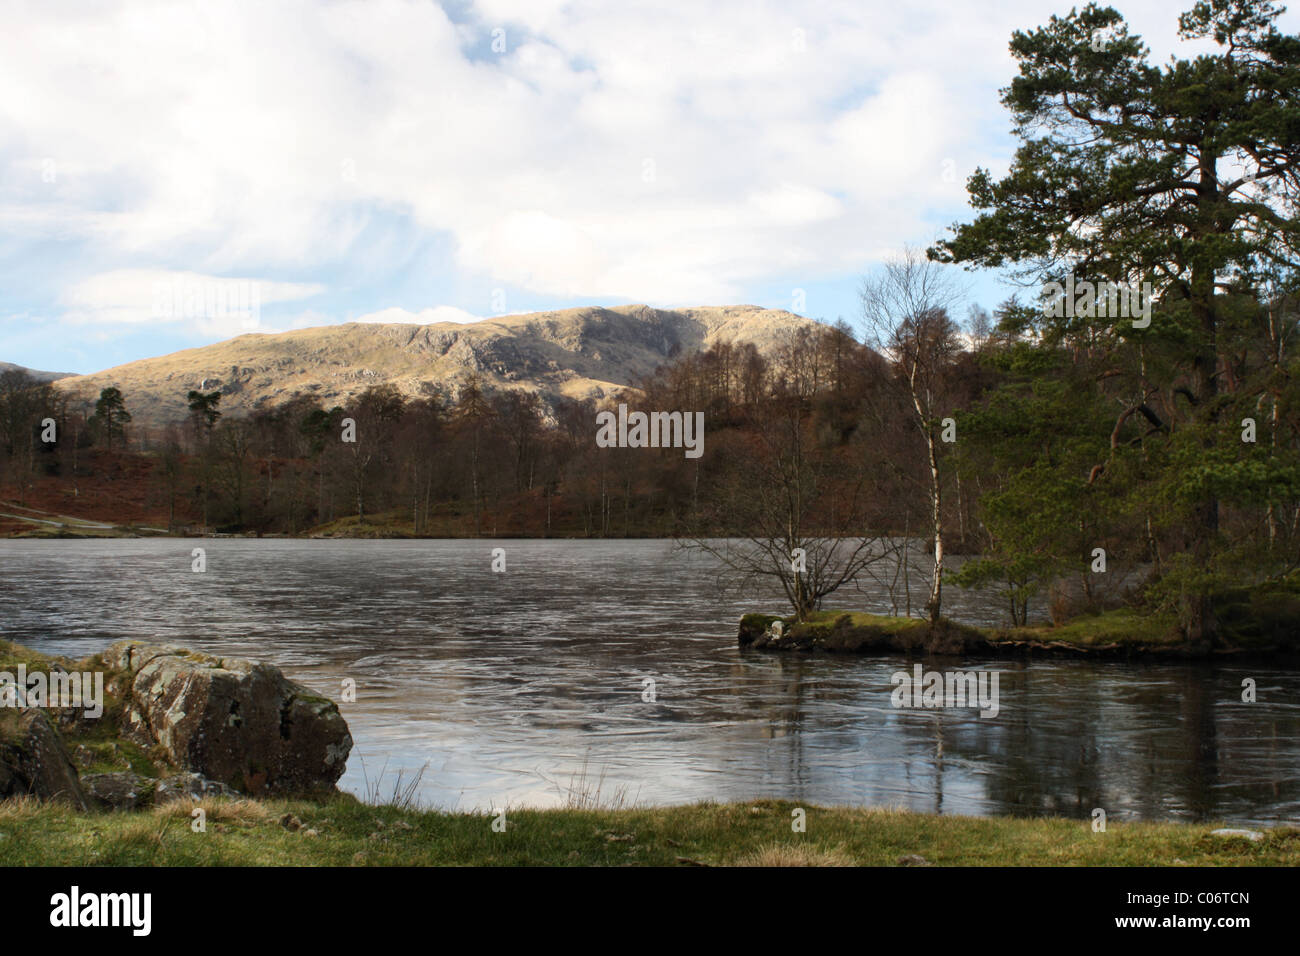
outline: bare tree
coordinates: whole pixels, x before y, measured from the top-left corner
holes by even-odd
[[[988,310],[978,304],[972,304],[967,312],[966,332],[969,338],[972,350],[978,353],[986,348],[993,336],[994,326],[993,319]]]
[[[355,429],[354,440],[348,443],[351,459],[351,479],[359,521],[365,518],[365,504],[368,488],[373,479],[386,476],[393,449],[393,434],[405,410],[405,398],[393,383],[369,386],[352,404]]]
[[[246,515],[246,491],[249,480],[248,468],[251,455],[251,444],[252,430],[246,419],[228,419],[213,428],[212,441],[215,483],[224,495],[226,506],[225,513],[228,523],[236,527],[243,527]]]
[[[930,620],[937,623],[941,615],[943,566],[943,484],[941,442],[945,426],[940,417],[945,410],[950,367],[961,350],[956,325],[948,315],[965,294],[946,267],[927,258],[923,252],[907,247],[901,255],[887,261],[878,278],[864,280],[861,290],[862,324],[866,343],[889,358],[895,367],[897,383],[906,391],[915,424],[922,439],[929,477],[930,519],[934,556],[927,612]]]
[[[66,408],[65,400],[60,397],[50,383],[40,381],[19,370],[8,370],[0,374],[0,466],[7,465],[10,476],[17,487],[20,503],[25,503],[27,493],[31,487],[36,466],[36,449],[44,417],[62,419]]]
[[[175,425],[170,425],[165,429],[160,457],[163,477],[168,499],[168,533],[175,531],[175,503],[181,476],[183,462],[179,434]]]
[[[833,447],[823,447],[816,439],[800,384],[778,376],[777,392],[754,419],[755,441],[743,456],[736,450],[729,450],[730,473],[720,480],[719,511],[712,524],[736,530],[743,537],[720,539],[693,538],[678,545],[710,554],[722,564],[726,579],[743,586],[758,578],[777,579],[800,622],[820,608],[824,598],[851,583],[892,550],[888,540],[867,534],[866,523],[871,496],[863,475],[847,466]]]
[[[487,396],[481,376],[475,372],[462,384],[458,393],[455,426],[457,430],[468,435],[471,451],[469,463],[473,512],[476,536],[482,535],[483,477],[481,464],[484,437],[494,419],[494,410]]]

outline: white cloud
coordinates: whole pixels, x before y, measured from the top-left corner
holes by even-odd
[[[479,321],[480,317],[456,307],[443,305],[414,312],[398,307],[391,307],[363,315],[350,321],[365,323],[392,323],[426,325],[448,322],[463,324]]]
[[[299,300],[323,293],[324,287],[318,284],[274,282],[245,278],[219,277],[190,272],[149,269],[125,269],[96,274],[69,287],[60,298],[66,310],[62,319],[75,324],[122,326],[161,323],[188,325],[203,335],[227,336],[247,332],[273,330],[262,323],[262,306]]]
[[[976,164],[1001,166],[1009,155],[1008,120],[995,95],[1014,70],[1005,46],[1012,30],[1042,24],[1061,5],[1047,0],[1019,0],[998,6],[811,1],[793,5],[722,0],[705,10],[694,0],[637,5],[549,0],[482,0],[460,25],[430,2],[401,1],[244,3],[96,2],[71,14],[61,5],[29,5],[0,32],[0,225],[14,243],[74,240],[97,262],[166,264],[173,274],[331,274],[347,263],[372,271],[363,280],[381,287],[388,258],[373,239],[399,218],[425,236],[449,235],[455,251],[445,270],[546,295],[618,298],[668,304],[734,301],[781,270],[806,270],[811,278],[861,272],[879,248],[931,238],[934,212],[964,201],[963,180]],[[138,268],[92,276],[68,292],[64,303],[77,322],[145,322]],[[1124,3],[1162,59],[1184,2]],[[506,53],[490,53],[491,30],[505,29]]]

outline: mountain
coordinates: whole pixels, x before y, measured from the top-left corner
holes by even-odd
[[[611,308],[581,308],[507,316],[466,324],[445,322],[430,325],[351,323],[271,334],[246,334],[223,342],[117,366],[98,373],[61,379],[57,387],[92,397],[109,385],[120,387],[136,422],[158,424],[184,419],[187,393],[192,389],[223,392],[221,411],[238,414],[279,403],[299,393],[310,395],[327,407],[342,403],[372,385],[392,382],[407,396],[417,395],[425,381],[454,387],[476,372],[488,387],[535,390],[548,400],[558,396],[599,399],[633,383],[677,355],[686,355],[719,342],[751,343],[768,354],[789,332],[813,322],[792,313],[747,305],[667,310],[637,305]]]
[[[72,377],[74,373],[64,373],[44,371],[27,368],[23,366],[6,362],[0,362],[0,374],[13,371],[21,372],[41,382],[50,382],[65,378]]]

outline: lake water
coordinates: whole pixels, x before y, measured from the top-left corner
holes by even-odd
[[[778,594],[721,593],[713,563],[658,541],[348,541],[162,540],[0,541],[0,634],[47,652],[83,656],[122,638],[157,640],[275,662],[294,678],[338,700],[345,677],[357,681],[357,702],[340,704],[356,743],[341,786],[363,795],[370,785],[391,794],[398,776],[424,769],[418,795],[425,805],[465,809],[560,805],[574,792],[646,804],[780,797],[813,803],[882,806],[978,815],[1050,813],[1086,819],[1099,806],[1113,819],[1220,819],[1256,825],[1300,820],[1300,669],[1278,666],[1001,660],[970,662],[968,669],[999,672],[1000,713],[984,719],[974,709],[908,710],[891,707],[891,675],[908,664],[900,657],[783,656],[737,650],[735,628],[744,610],[783,610]],[[994,596],[949,589],[946,611],[958,619],[995,624],[1004,612]],[[838,605],[884,609],[882,594],[847,593]],[[192,572],[190,551],[206,548],[207,572]],[[1257,703],[1240,701],[1245,677],[1257,681]],[[505,548],[507,571],[492,573],[491,550]],[[654,701],[644,701],[647,677],[654,681]]]

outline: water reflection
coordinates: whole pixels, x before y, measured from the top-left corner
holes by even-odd
[[[357,744],[342,785],[360,793],[386,767],[387,778],[427,765],[420,796],[433,805],[460,808],[560,804],[565,787],[601,784],[603,793],[654,803],[781,796],[815,803],[890,805],[947,813],[1063,814],[1085,820],[1099,806],[1113,819],[1224,819],[1263,824],[1296,819],[1300,779],[1300,672],[1293,667],[997,661],[940,661],[941,666],[1000,670],[1001,707],[996,718],[979,718],[975,710],[909,711],[890,707],[891,676],[903,659],[765,655],[735,648],[735,623],[744,610],[780,607],[778,596],[720,593],[708,559],[676,554],[663,542],[356,542],[209,540],[206,574],[190,572],[190,541],[0,542],[0,628],[6,636],[48,651],[80,656],[126,636],[272,659],[298,679],[337,698],[343,677],[356,679],[359,700],[342,706]],[[996,596],[949,591],[953,616],[992,624],[1004,613]],[[509,573],[491,574],[490,551],[507,547]],[[1241,679],[1257,679],[1259,702],[1240,702]],[[844,603],[882,607],[883,594],[849,595]],[[655,700],[643,700],[644,679],[655,681]]]

